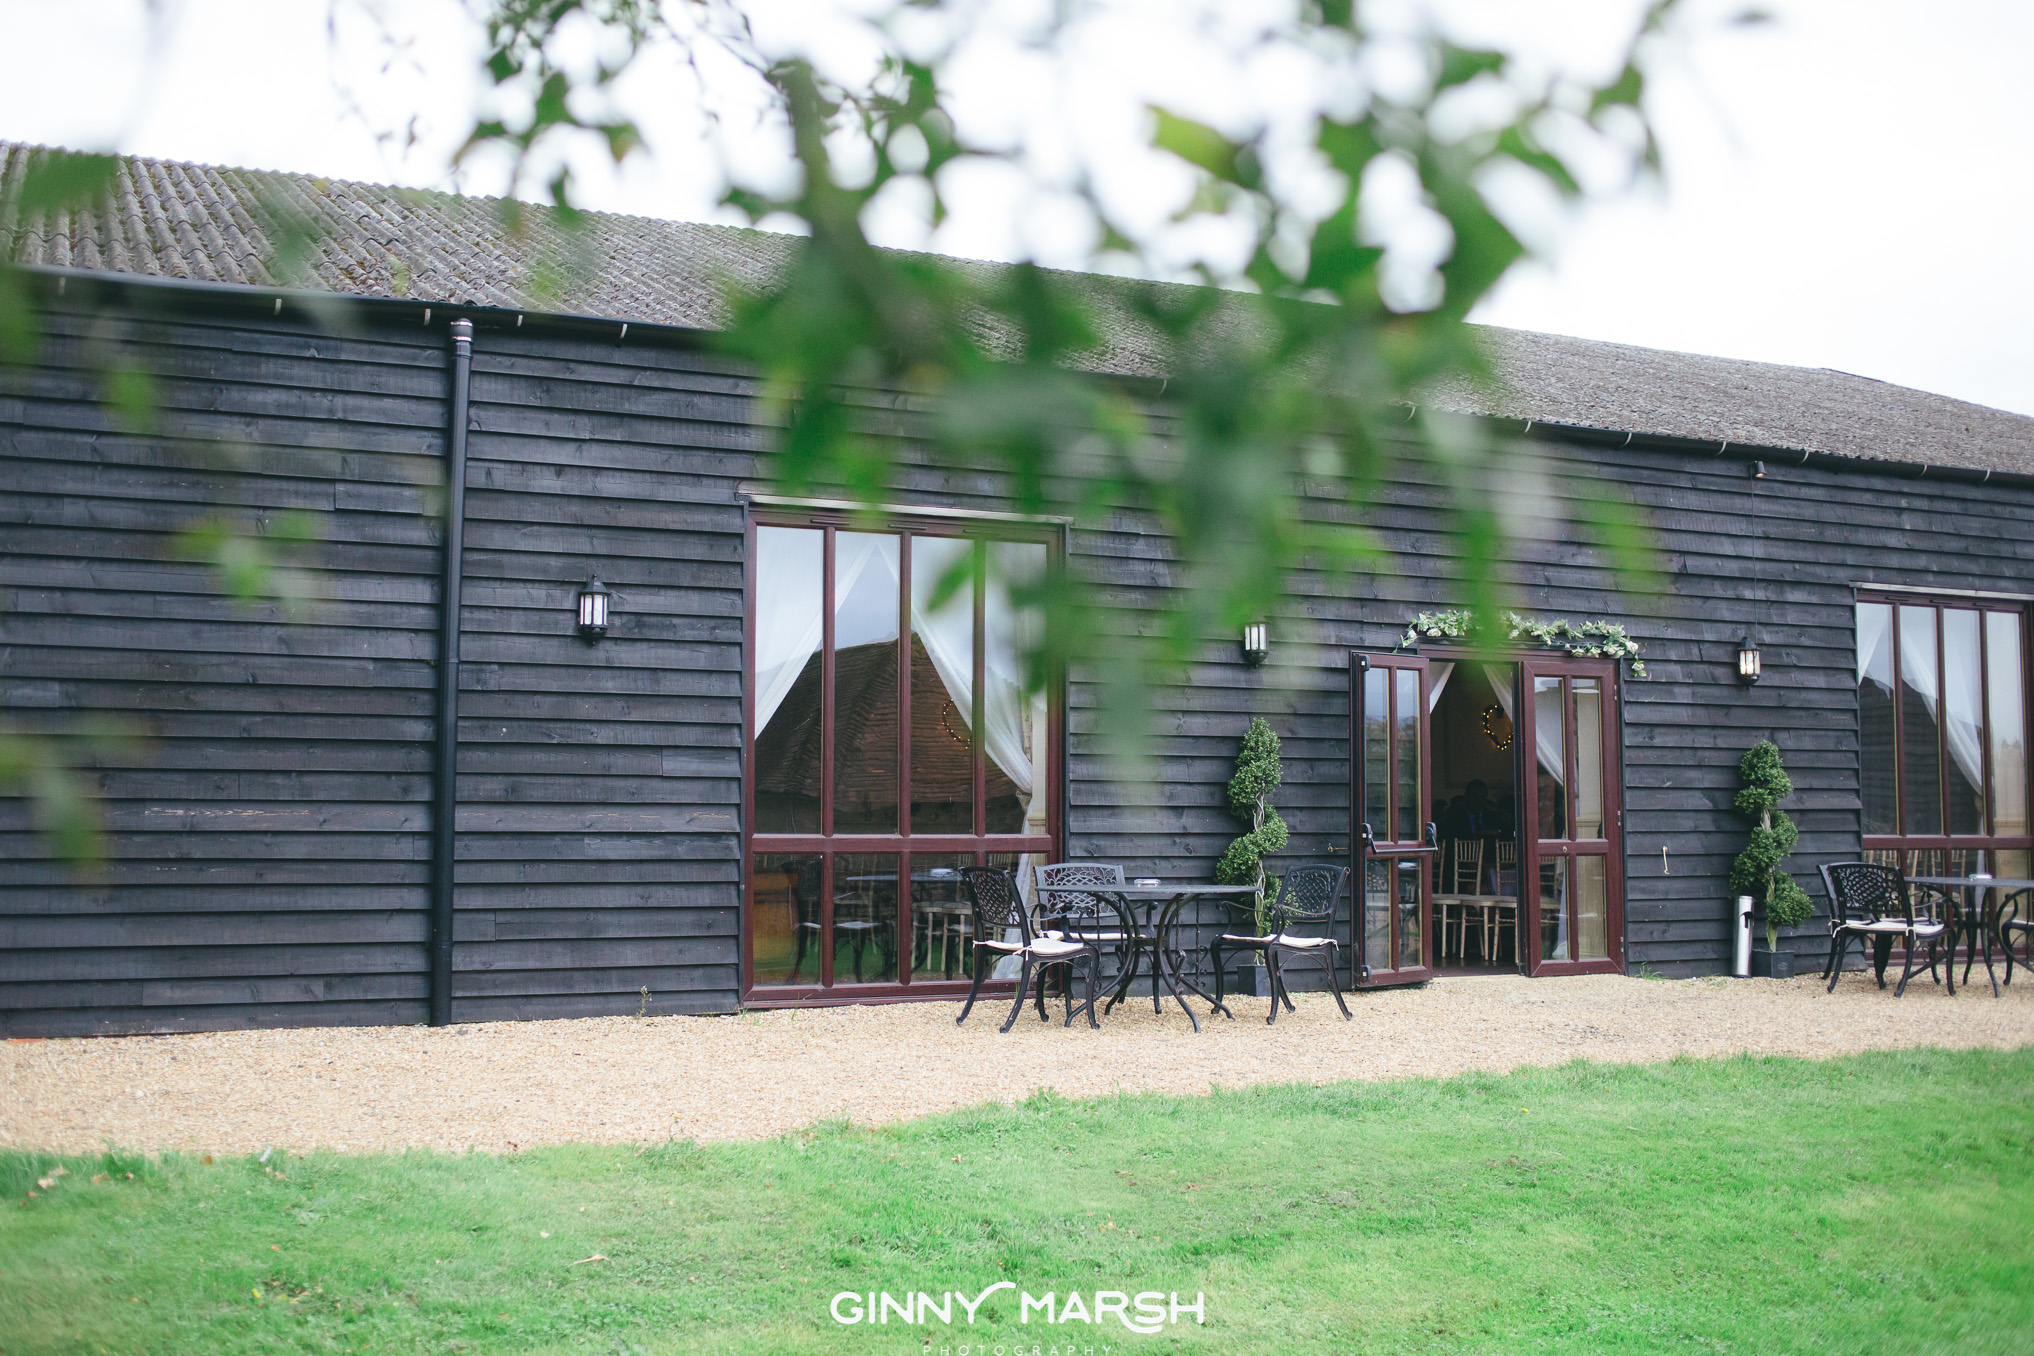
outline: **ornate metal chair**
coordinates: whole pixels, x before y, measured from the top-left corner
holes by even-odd
[[[1096,863],[1060,863],[1035,867],[1039,920],[1048,925],[1045,937],[1066,937],[1094,945],[1099,953],[1114,954],[1117,964],[1116,981],[1103,1008],[1104,1015],[1126,996],[1135,975],[1137,958],[1155,944],[1138,926],[1121,899],[1107,888],[1126,885],[1125,873],[1119,865]],[[1160,1007],[1154,985],[1154,1008]]]
[[[1885,971],[1892,943],[1897,939],[1904,944],[1904,967],[1894,996],[1900,997],[1914,972],[1917,945],[1926,942],[1929,975],[1936,978],[1937,953],[1949,926],[1931,912],[1918,918],[1907,878],[1893,867],[1862,861],[1825,864],[1820,869],[1831,903],[1831,951],[1823,976],[1828,981],[1827,992],[1833,992],[1851,941],[1870,941],[1879,988],[1885,988]],[[1946,965],[1949,993],[1954,994],[1954,967]]]
[[[1041,1020],[1048,1020],[1044,1007],[1045,975],[1055,966],[1084,969],[1088,987],[1084,1005],[1091,1027],[1099,1028],[1093,1009],[1100,986],[1100,953],[1093,944],[1068,937],[1038,936],[1012,873],[1002,868],[966,867],[960,872],[973,908],[975,932],[973,947],[973,981],[965,1006],[955,1021],[962,1024],[970,1013],[993,964],[1005,956],[1019,959],[1022,967],[1014,1004],[1000,1031],[1008,1033],[1022,1009],[1036,969],[1038,981],[1038,1008]],[[1071,980],[1065,985],[1067,1027],[1071,1025],[1074,1008]]]
[[[1282,1001],[1288,1011],[1295,1010],[1282,978],[1284,964],[1298,959],[1325,962],[1329,989],[1346,1020],[1353,1020],[1339,989],[1339,947],[1331,935],[1306,935],[1292,929],[1319,926],[1331,934],[1339,901],[1349,873],[1348,867],[1315,865],[1288,868],[1270,912],[1270,931],[1264,935],[1223,934],[1210,944],[1209,953],[1214,970],[1216,1010],[1233,1017],[1222,1002],[1224,977],[1224,952],[1257,951],[1264,953],[1272,997],[1266,1024],[1274,1023]]]
[[[2012,893],[2000,902],[1997,918],[1997,931],[2005,952],[2005,983],[2010,985],[2015,961],[2013,948],[2015,932],[2020,934],[2021,944],[2028,954],[2021,962],[2022,968],[2034,968],[2034,890],[2021,889]]]

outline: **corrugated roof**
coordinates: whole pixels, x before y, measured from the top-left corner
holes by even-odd
[[[726,320],[719,287],[725,277],[759,286],[781,269],[799,243],[797,237],[740,228],[591,212],[588,229],[566,232],[542,209],[525,210],[518,230],[509,227],[499,200],[270,172],[121,156],[111,197],[93,210],[0,221],[0,241],[17,263],[261,286],[310,286],[350,295],[536,310],[710,330]],[[1840,372],[1717,358],[1483,326],[1500,384],[1488,391],[1457,383],[1432,394],[1435,403],[1463,411],[1591,428],[1912,463],[2034,474],[2034,419]],[[1158,355],[1129,325],[1108,325],[1095,370],[1146,376],[1163,372]],[[304,227],[316,243],[296,278],[276,277],[269,262]],[[38,148],[0,141],[0,183],[16,185]]]

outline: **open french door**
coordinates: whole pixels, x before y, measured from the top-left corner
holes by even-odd
[[[1407,654],[1350,654],[1350,726],[1352,898],[1350,949],[1354,985],[1364,987],[1417,983],[1432,977],[1430,916],[1433,866],[1437,851],[1433,826],[1427,822],[1430,787],[1429,669],[1427,659]]]
[[[1617,663],[1608,659],[1535,658],[1521,660],[1517,727],[1520,732],[1523,926],[1518,940],[1530,974],[1621,973],[1625,965]]]

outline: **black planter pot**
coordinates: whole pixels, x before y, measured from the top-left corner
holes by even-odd
[[[1269,980],[1267,967],[1258,964],[1244,963],[1234,967],[1227,982],[1228,993],[1242,996],[1265,997],[1269,995]]]
[[[1751,974],[1755,977],[1763,977],[1781,979],[1792,978],[1794,974],[1794,957],[1791,952],[1771,951],[1755,947],[1751,955]]]

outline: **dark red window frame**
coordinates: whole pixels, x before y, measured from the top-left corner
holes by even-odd
[[[818,529],[825,532],[823,591],[830,604],[833,592],[834,536],[838,531],[900,533],[900,578],[911,579],[910,545],[914,536],[1036,543],[1046,547],[1048,571],[1062,568],[1064,531],[1054,524],[968,516],[943,517],[891,510],[873,518],[844,507],[783,507],[751,506],[745,533],[743,720],[743,835],[740,987],[744,1006],[810,1006],[950,998],[968,992],[968,979],[913,981],[909,882],[912,854],[971,854],[976,865],[986,865],[993,854],[1060,854],[1065,810],[1063,674],[1049,674],[1047,685],[1047,823],[1044,835],[985,833],[986,751],[978,738],[973,747],[973,834],[911,834],[911,630],[907,604],[900,595],[899,676],[899,833],[834,834],[834,608],[823,608],[822,677],[821,833],[812,834],[755,833],[755,697],[757,529],[763,527]],[[821,983],[756,984],[752,962],[757,857],[770,854],[823,855],[823,894],[830,899],[833,864],[838,855],[880,853],[898,856],[898,980],[884,983],[840,983],[831,973],[830,947]],[[982,729],[986,643],[978,641],[974,656],[972,729]],[[978,587],[974,600],[976,635],[982,635],[986,599]],[[1011,990],[1006,982],[985,987],[986,992]]]
[[[1934,852],[2034,850],[2034,825],[2026,835],[1999,835],[1994,832],[1999,771],[1994,766],[1990,725],[1991,711],[1989,628],[1979,622],[1979,701],[1985,724],[1983,751],[1986,832],[1978,834],[1905,834],[1907,820],[1905,715],[1901,698],[1900,629],[1897,610],[1888,628],[1893,685],[1894,742],[1892,760],[1898,834],[1863,834],[1860,843],[1866,853],[1898,853],[1898,864],[1911,874],[1933,874],[1915,870],[1915,854]],[[1936,619],[1937,689],[1939,707],[1936,722],[1938,824],[1949,825],[1948,793],[1950,754],[1947,744],[1947,660],[1942,613],[1944,609],[2013,613],[2019,618],[2023,732],[2034,737],[2034,672],[2028,667],[2034,655],[2034,639],[2029,636],[2030,609],[2024,601],[1980,596],[1859,588],[1855,602],[1935,609]],[[1860,736],[1859,763],[1861,801],[1863,779],[1875,773],[1864,765],[1863,741]],[[2034,767],[2021,772],[2034,784]]]

